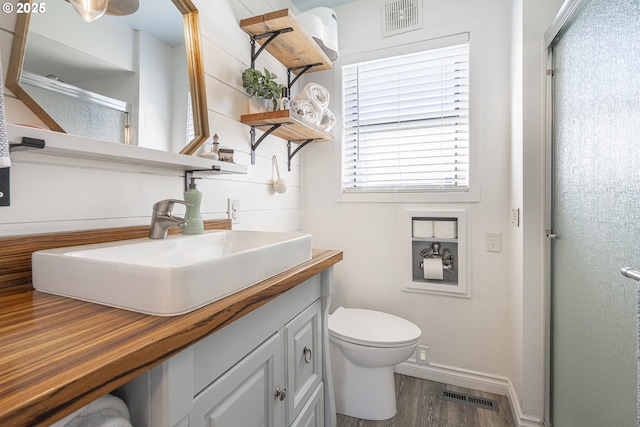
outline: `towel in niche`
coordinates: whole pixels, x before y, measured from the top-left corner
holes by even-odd
[[[311,123],[317,125],[321,118],[321,113],[312,102],[308,99],[298,98],[291,101],[291,107],[295,112],[301,116],[306,120]]]
[[[131,427],[129,411],[125,403],[120,399],[112,395],[108,394],[90,403],[52,425],[51,427]]]

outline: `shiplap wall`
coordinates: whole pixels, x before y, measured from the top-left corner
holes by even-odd
[[[241,19],[290,6],[285,0],[268,1],[264,0],[193,0],[200,13],[201,35],[205,65],[205,79],[211,136],[217,132],[222,146],[235,149],[235,162],[249,165],[248,174],[220,176],[199,180],[198,187],[203,193],[202,213],[205,219],[227,217],[227,198],[240,199],[240,223],[233,228],[286,231],[300,229],[300,155],[294,158],[291,173],[286,168],[286,141],[270,136],[258,148],[256,165],[250,165],[250,145],[249,128],[239,122],[240,115],[248,113],[248,100],[241,86],[241,73],[250,63],[249,37],[237,26]],[[11,180],[11,207],[0,207],[0,235],[10,235],[143,224],[149,224],[152,206],[156,201],[166,198],[182,198],[183,180],[181,173],[157,168],[131,166],[107,162],[68,158],[37,156],[17,152],[12,155]],[[8,123],[43,125],[12,93],[5,89],[5,107]],[[3,13],[0,17],[0,55],[6,76],[16,15]],[[271,158],[278,155],[282,177],[287,181],[287,191],[283,194],[274,193],[270,185],[275,175]],[[266,67],[277,74],[280,82],[286,82],[286,70],[266,52],[257,61],[257,67]]]

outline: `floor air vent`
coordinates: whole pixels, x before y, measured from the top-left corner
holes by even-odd
[[[478,397],[466,394],[455,392],[447,390],[441,390],[439,396],[442,399],[456,402],[472,406],[495,411],[498,411],[498,405],[496,401],[491,399],[483,398]]]

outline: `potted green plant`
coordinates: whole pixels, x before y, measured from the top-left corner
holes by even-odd
[[[243,87],[249,96],[271,100],[273,106],[273,110],[277,110],[278,101],[281,97],[284,85],[277,83],[275,80],[277,76],[265,68],[264,70],[264,74],[260,71],[249,67],[248,69],[244,70],[242,76]]]

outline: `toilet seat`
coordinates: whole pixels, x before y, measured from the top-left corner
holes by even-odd
[[[400,347],[416,344],[422,334],[420,328],[408,320],[386,313],[370,310],[339,307],[329,318],[328,323],[330,336],[358,345],[377,347]]]

